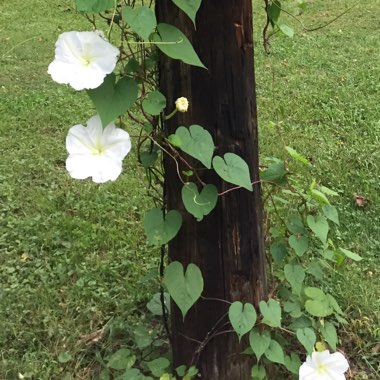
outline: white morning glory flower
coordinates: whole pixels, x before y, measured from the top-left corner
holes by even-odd
[[[348,370],[349,366],[347,359],[339,352],[331,354],[327,350],[322,352],[313,352],[311,356],[307,356],[306,362],[302,364],[299,370],[299,380],[346,380],[344,373]]]
[[[66,161],[66,167],[71,177],[78,179],[83,179],[91,177],[94,182],[99,183],[116,180],[122,170],[122,161],[131,149],[131,143],[129,135],[126,131],[116,127],[114,123],[110,123],[103,129],[99,115],[95,115],[88,120],[86,128],[82,125],[76,125],[71,128],[66,138],[66,147],[69,155]]]
[[[72,31],[63,33],[59,36],[56,45],[54,61],[49,64],[48,71],[54,81],[63,84],[70,84],[75,90],[92,89],[97,88],[103,83],[105,76],[113,71],[116,65],[119,54],[119,50],[107,41],[97,32],[80,32]]]

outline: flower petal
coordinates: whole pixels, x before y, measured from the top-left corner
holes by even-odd
[[[349,364],[347,360],[342,353],[339,352],[335,352],[323,361],[326,366],[328,367],[329,371],[334,371],[334,372],[343,374],[344,373],[349,369]]]
[[[62,33],[59,37],[56,43],[55,58],[50,64],[48,68],[48,72],[56,82],[70,85],[77,90],[97,88],[102,84],[106,75],[112,72],[116,65],[119,54],[119,50],[103,38],[96,32],[77,32],[74,31]]]

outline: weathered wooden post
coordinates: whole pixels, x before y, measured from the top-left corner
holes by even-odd
[[[195,304],[183,321],[181,312],[173,304],[172,321],[172,334],[174,361],[175,365],[196,363],[204,380],[247,380],[251,378],[251,362],[247,356],[238,354],[246,347],[239,345],[236,333],[226,333],[230,328],[227,317],[228,305],[222,300],[250,302],[256,305],[264,295],[265,283],[260,188],[256,183],[253,193],[243,189],[229,192],[219,198],[217,208],[201,222],[197,222],[192,216],[184,212],[184,222],[179,234],[169,245],[169,255],[172,260],[178,260],[186,266],[190,262],[197,264],[203,273],[205,284],[204,297]],[[187,65],[162,56],[160,63],[160,90],[167,96],[168,104],[173,105],[177,97],[188,97],[190,104],[189,112],[178,115],[165,124],[169,133],[173,133],[179,125],[200,124],[212,134],[220,156],[227,152],[233,152],[245,159],[249,166],[252,180],[258,181],[258,147],[252,25],[252,0],[203,0],[197,16],[196,31],[188,17],[177,8],[171,0],[156,0],[156,10],[159,21],[175,25],[187,35],[208,70]],[[181,186],[173,160],[165,161],[165,191],[168,208],[182,210]],[[205,183],[214,183],[222,192],[233,187],[219,179],[213,171],[206,170],[200,173]]]

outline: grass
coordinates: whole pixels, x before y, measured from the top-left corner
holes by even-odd
[[[143,176],[135,176],[139,169],[133,156],[126,158],[123,176],[115,183],[98,186],[89,182],[71,181],[64,168],[65,153],[64,140],[69,126],[86,121],[94,111],[85,93],[72,91],[51,81],[46,72],[58,34],[65,30],[84,30],[89,27],[85,20],[73,12],[71,0],[51,2],[36,0],[15,3],[0,0],[2,19],[0,30],[0,105],[2,157],[0,161],[0,322],[0,379],[13,380],[21,373],[28,379],[58,379],[91,378],[91,368],[96,367],[96,352],[117,343],[117,337],[89,346],[84,345],[82,339],[110,322],[123,333],[144,319],[145,304],[155,279],[155,264],[142,232],[141,218],[150,201],[142,190]],[[329,285],[344,307],[350,323],[342,334],[344,346],[357,361],[358,372],[363,371],[370,380],[380,377],[380,282],[379,163],[377,157],[380,135],[379,80],[379,27],[376,15],[380,10],[379,0],[372,0],[359,5],[346,15],[325,28],[314,32],[306,32],[290,17],[283,18],[297,30],[294,39],[275,37],[272,41],[272,54],[266,57],[259,43],[263,18],[260,1],[256,8],[256,68],[262,156],[283,155],[283,142],[313,160],[313,176],[321,183],[339,191],[340,197],[336,199],[340,211],[341,225],[338,234],[340,244],[362,255],[366,259],[334,275]],[[299,17],[305,25],[319,25],[329,21],[353,4],[352,0],[328,2],[308,1],[308,9]],[[370,200],[364,208],[356,207],[353,201],[354,194],[362,194]],[[69,352],[74,359],[61,364],[57,356],[62,352]],[[296,12],[294,1],[284,3],[290,11]],[[278,127],[269,127],[269,121],[274,121]]]

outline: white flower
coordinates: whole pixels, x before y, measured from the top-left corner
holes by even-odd
[[[99,35],[99,32],[80,32],[72,31],[61,34],[56,42],[55,57],[54,61],[49,64],[48,71],[54,81],[63,84],[70,84],[75,90],[92,89],[99,87],[103,82],[106,75],[111,73],[115,68],[119,54],[119,50]]]
[[[188,110],[189,104],[188,99],[184,97],[179,97],[175,102],[176,107],[177,111],[182,112],[187,112]]]
[[[346,378],[344,374],[349,368],[349,364],[344,355],[338,352],[331,354],[330,354],[328,350],[321,352],[313,352],[311,356],[307,356],[306,362],[301,365],[299,372],[299,380],[345,380]]]
[[[131,143],[129,135],[126,131],[116,127],[114,123],[110,123],[103,130],[100,117],[97,115],[89,119],[85,128],[83,125],[76,125],[71,128],[66,138],[66,147],[69,155],[66,161],[66,167],[72,178],[79,179],[84,179],[90,177],[97,183],[102,183],[108,181],[114,181],[120,174],[122,170],[122,161],[131,149]]]

